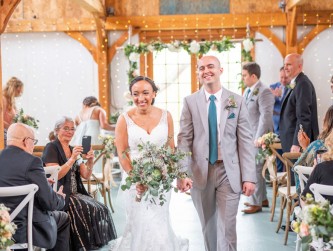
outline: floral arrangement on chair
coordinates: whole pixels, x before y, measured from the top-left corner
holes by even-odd
[[[278,135],[272,132],[268,132],[270,133],[267,133],[258,138],[257,141],[260,145],[259,151],[258,152],[256,156],[256,162],[259,163],[263,163],[268,157],[272,155],[272,151],[269,146],[274,143],[279,141],[278,136]]]
[[[30,116],[25,114],[23,108],[21,108],[18,113],[14,118],[14,123],[22,123],[32,127],[36,129],[38,129],[38,124],[36,124],[40,121]]]
[[[108,159],[112,159],[114,155],[115,147],[115,138],[113,136],[109,135],[100,135],[99,138],[100,139],[102,140],[102,144],[103,144],[105,148],[104,149],[106,158]]]
[[[294,232],[298,233],[302,240],[302,250],[309,250],[310,246],[316,250],[333,250],[333,205],[330,205],[328,200],[319,202],[316,202],[311,194],[307,194],[305,198],[305,206],[296,214],[297,220],[292,222],[292,228]]]
[[[12,239],[11,239],[17,228],[15,224],[10,222],[9,208],[6,207],[2,204],[0,204],[0,249],[5,249],[13,243]]]
[[[165,194],[173,188],[176,193],[178,189],[173,187],[173,181],[177,178],[183,178],[187,177],[186,172],[182,172],[179,161],[191,154],[177,150],[173,150],[168,146],[164,146],[160,147],[154,144],[148,142],[137,145],[140,153],[140,157],[132,160],[132,165],[133,169],[129,172],[129,175],[126,179],[126,183],[120,187],[123,191],[130,188],[133,184],[140,183],[146,186],[147,188],[146,192],[142,195],[136,195],[136,201],[140,202],[143,196],[146,202],[148,200],[152,203],[157,204],[156,199],[159,205],[163,205],[166,201]]]

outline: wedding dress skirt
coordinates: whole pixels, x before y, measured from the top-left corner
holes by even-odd
[[[167,202],[162,206],[159,205],[157,200],[156,206],[149,201],[145,201],[143,197],[141,202],[136,202],[135,199],[137,193],[134,185],[130,190],[120,191],[119,193],[123,200],[119,200],[126,210],[126,224],[123,236],[115,241],[110,249],[113,251],[154,251],[158,250],[163,251],[188,251],[188,240],[176,236],[171,226],[169,212],[169,207],[171,196],[171,191],[165,195]],[[124,115],[127,123],[128,137],[131,157],[134,158],[139,154],[137,146],[141,142],[146,142],[148,141],[155,144],[162,145],[166,143],[168,134],[167,112],[163,111],[160,123],[156,126],[150,134],[134,123],[126,113]],[[124,184],[127,176],[125,172],[121,183]]]

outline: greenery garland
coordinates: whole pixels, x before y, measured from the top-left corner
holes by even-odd
[[[182,49],[186,51],[190,54],[199,55],[207,54],[210,50],[214,50],[220,52],[227,51],[235,47],[228,37],[224,37],[222,40],[216,41],[212,41],[198,42],[194,40],[189,43],[186,41],[180,41],[176,40],[168,44],[164,43],[160,41],[153,41],[149,43],[129,44],[124,47],[125,55],[129,60],[129,64],[128,79],[129,83],[135,78],[138,67],[138,61],[141,54],[145,54],[154,51],[159,52],[166,48],[173,52],[178,52]],[[243,40],[242,59],[244,61],[250,62],[253,61],[251,54],[251,51],[253,47],[255,42],[253,38],[247,38]],[[240,84],[240,88],[244,88],[244,84],[241,80]]]

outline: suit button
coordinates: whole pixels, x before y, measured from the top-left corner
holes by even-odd
[[[206,161],[208,161],[208,158],[206,158]]]

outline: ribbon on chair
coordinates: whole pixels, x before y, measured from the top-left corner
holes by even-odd
[[[285,181],[287,174],[285,173],[284,175],[280,176],[277,175],[276,166],[276,158],[275,154],[272,155],[266,158],[266,160],[262,170],[262,175],[264,179],[268,182],[272,182],[276,181],[282,183],[286,183],[286,179]],[[265,175],[266,171],[267,169],[269,173],[270,180],[267,180]]]

